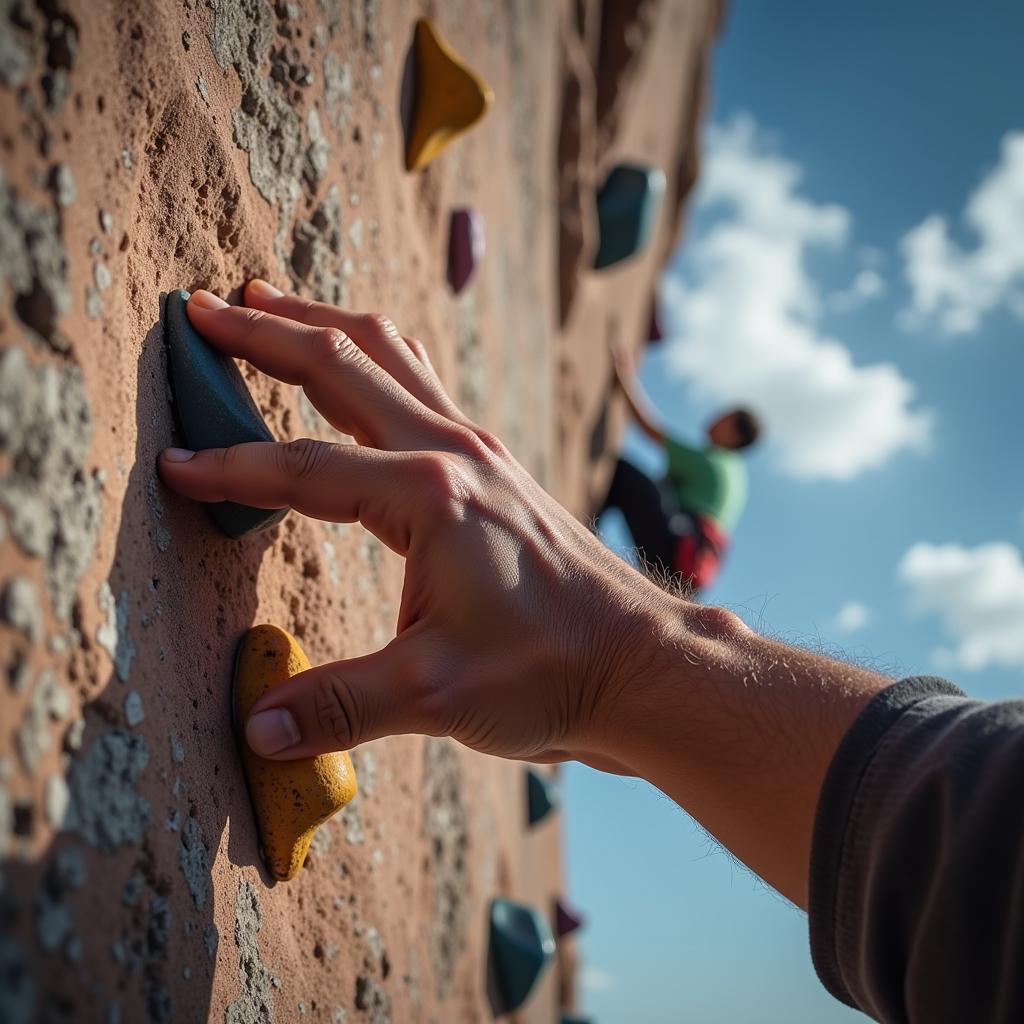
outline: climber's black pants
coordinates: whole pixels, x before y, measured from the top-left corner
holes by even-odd
[[[618,508],[624,516],[635,546],[644,560],[668,575],[673,572],[675,546],[678,540],[677,535],[671,531],[659,487],[652,479],[625,460],[620,459],[617,464],[607,496],[600,511],[610,508]]]

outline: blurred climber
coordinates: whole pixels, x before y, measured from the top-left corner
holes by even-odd
[[[187,312],[196,330],[222,351],[303,390],[328,421],[358,443],[336,444],[310,439],[161,452],[158,471],[168,487],[198,502],[234,501],[262,509],[289,507],[315,519],[362,524],[406,562],[395,637],[379,651],[313,668],[274,688],[254,704],[244,727],[247,744],[261,757],[290,761],[400,733],[449,736],[485,754],[538,762],[578,760],[603,770],[643,778],[674,800],[751,870],[809,914],[811,954],[820,979],[835,997],[888,1024],[1016,1024],[1024,1019],[1024,821],[1020,793],[1024,769],[1024,700],[973,701],[951,683],[933,678],[894,679],[759,635],[728,610],[682,600],[623,563],[537,484],[494,435],[469,419],[447,394],[421,341],[403,337],[390,321],[283,294],[265,282],[253,281],[238,308],[203,290],[190,297]],[[210,721],[224,718],[214,702]]]
[[[667,474],[657,483],[625,459],[619,458],[601,512],[614,507],[623,513],[636,548],[646,563],[663,575],[677,575],[693,596],[713,581],[728,545],[728,536],[743,511],[747,495],[747,474],[742,458],[736,453],[756,443],[760,433],[759,421],[749,410],[738,408],[722,413],[707,427],[707,445],[694,448],[670,436],[659,425],[637,383],[631,358],[623,347],[612,349],[616,383],[624,396],[634,419],[645,435],[666,450]]]

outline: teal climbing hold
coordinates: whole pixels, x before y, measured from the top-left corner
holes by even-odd
[[[560,794],[556,783],[552,778],[533,768],[527,768],[526,773],[528,818],[530,826],[539,823],[558,807],[560,800]]]
[[[208,344],[191,325],[185,308],[190,294],[182,289],[168,293],[165,310],[165,337],[168,349],[170,377],[179,422],[187,446],[194,450],[229,446],[245,442],[274,440],[251,396],[234,361]],[[213,521],[228,537],[237,538],[274,525],[286,515],[288,509],[260,509],[226,501],[206,505]]]
[[[499,1013],[514,1011],[525,1002],[546,965],[555,952],[555,942],[547,921],[537,910],[526,905],[502,899],[494,899],[490,907],[490,929],[489,956],[500,996]]]
[[[659,168],[641,165],[621,164],[612,169],[597,195],[597,205],[599,228],[599,247],[594,266],[598,269],[610,266],[629,258],[642,250],[652,234],[661,200],[665,190],[665,175]]]

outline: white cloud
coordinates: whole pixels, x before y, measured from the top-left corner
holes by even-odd
[[[611,974],[600,967],[585,964],[581,973],[581,986],[585,991],[594,992],[603,992],[614,988],[614,980]]]
[[[978,239],[973,248],[965,249],[950,237],[948,221],[942,214],[932,214],[904,236],[901,244],[907,277],[912,293],[912,303],[903,320],[910,327],[923,327],[933,319],[949,336],[977,331],[984,315],[1002,306],[1024,321],[1024,131],[1015,131],[1003,136],[999,161],[969,196],[961,218]]]
[[[971,549],[955,544],[936,545],[918,542],[906,552],[898,567],[898,577],[910,590],[911,606],[916,612],[937,614],[952,645],[933,652],[939,665],[972,670],[983,669],[992,665],[1015,668],[1024,667],[1024,562],[1019,548],[1009,543],[988,543]]]
[[[863,629],[870,621],[871,613],[867,606],[858,601],[852,600],[844,603],[839,610],[835,619],[836,628],[842,633],[852,633]]]
[[[931,414],[912,408],[915,387],[890,363],[856,366],[848,348],[839,340],[822,333],[817,325],[823,308],[822,294],[805,267],[808,250],[815,246],[838,248],[846,244],[851,216],[840,206],[816,203],[799,194],[800,166],[766,149],[752,118],[742,117],[709,131],[699,201],[704,208],[719,207],[725,214],[691,242],[687,251],[693,268],[686,280],[671,274],[666,282],[666,307],[679,336],[666,353],[673,370],[691,380],[702,395],[715,402],[747,402],[762,413],[782,469],[794,477],[848,479],[869,468],[880,466],[901,450],[925,447],[930,436]]]
[[[849,312],[884,294],[887,288],[885,280],[877,270],[869,267],[859,271],[848,288],[834,292],[829,297],[829,306],[833,311],[841,313]]]

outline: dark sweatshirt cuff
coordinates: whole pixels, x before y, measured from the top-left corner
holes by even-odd
[[[861,783],[887,732],[911,708],[923,700],[936,696],[965,697],[964,692],[948,681],[933,677],[912,677],[896,683],[877,694],[864,709],[845,735],[829,767],[818,802],[813,833],[809,875],[809,915],[811,954],[819,979],[833,996],[847,1004],[858,1008],[842,978],[837,951],[836,931],[838,926],[838,886],[851,816]]]

